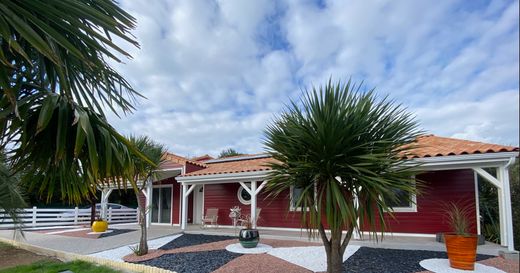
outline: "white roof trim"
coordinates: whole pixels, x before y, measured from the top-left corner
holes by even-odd
[[[269,172],[270,171],[255,171],[253,172],[248,172],[230,173],[220,174],[204,175],[177,177],[176,179],[179,183],[192,184],[206,184],[217,183],[215,184],[224,183],[233,183],[255,181],[261,181],[265,180]]]
[[[420,167],[421,169],[436,170],[459,169],[478,167],[495,167],[502,166],[508,163],[512,157],[518,157],[519,152],[502,152],[498,153],[494,153],[472,154],[462,155],[442,156],[432,157],[416,158],[411,161],[422,164]]]
[[[465,155],[442,156],[419,158],[412,159],[412,162],[421,164],[420,169],[425,170],[441,170],[464,169],[475,167],[497,167],[507,165],[511,158],[518,157],[519,153],[517,152],[501,152],[499,153],[469,154]],[[243,172],[206,175],[202,175],[178,177],[176,179],[179,183],[192,184],[233,183],[253,181],[264,181],[269,173],[268,169],[267,171]]]

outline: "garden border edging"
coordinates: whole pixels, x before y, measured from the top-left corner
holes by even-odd
[[[177,273],[177,272],[155,267],[141,264],[136,264],[116,261],[102,258],[73,253],[70,253],[51,249],[32,245],[27,243],[21,242],[14,240],[2,238],[0,236],[0,241],[19,248],[39,254],[43,255],[57,258],[61,260],[71,261],[72,260],[80,260],[110,267],[121,270],[129,270],[138,272],[149,273]]]

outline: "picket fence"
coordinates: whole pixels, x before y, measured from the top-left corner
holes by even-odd
[[[24,226],[33,228],[40,227],[76,226],[89,225],[90,223],[91,210],[89,208],[85,209],[80,209],[77,207],[73,209],[40,208],[39,208],[35,207],[23,209],[19,215],[20,219]],[[112,224],[119,223],[130,223],[138,221],[138,213],[137,209],[116,209],[108,208],[107,215],[107,221]],[[14,227],[13,220],[7,215],[0,210],[0,228],[10,228]],[[96,217],[99,217],[99,211],[96,211]]]

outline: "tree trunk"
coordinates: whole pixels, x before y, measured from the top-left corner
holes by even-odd
[[[148,253],[147,237],[146,216],[146,205],[140,197],[140,193],[136,194],[136,195],[138,203],[138,219],[141,231],[141,235],[140,240],[138,251],[138,255],[144,255]]]
[[[96,201],[95,197],[92,197],[90,201],[91,205],[91,210],[90,221],[90,225],[91,227],[93,223],[96,219]]]
[[[330,251],[327,251],[327,273],[343,273],[343,257],[344,251],[341,246],[341,239],[342,231],[331,232],[330,247]]]

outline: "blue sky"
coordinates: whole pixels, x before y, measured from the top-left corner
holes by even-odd
[[[140,49],[126,47],[134,58],[116,67],[148,99],[140,101],[134,114],[121,118],[109,117],[114,126],[125,134],[146,134],[167,145],[170,151],[189,157],[207,153],[216,155],[223,149],[232,148],[245,153],[262,152],[262,130],[290,99],[297,99],[301,89],[323,84],[329,79],[363,81],[367,88],[375,87],[378,93],[392,97],[415,113],[423,129],[432,134],[503,144],[519,145],[519,2],[515,1],[250,1],[235,0],[139,1],[123,0],[120,5],[137,18],[138,26],[134,33],[141,45]]]

